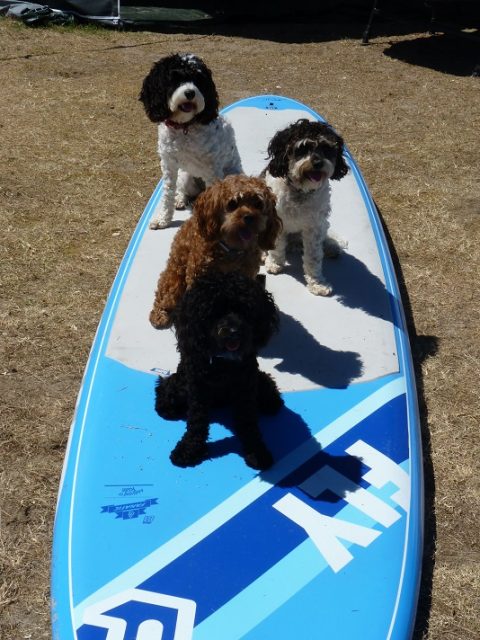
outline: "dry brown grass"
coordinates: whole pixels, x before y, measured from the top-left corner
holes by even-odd
[[[272,92],[295,97],[325,115],[344,136],[359,164],[382,214],[400,262],[411,309],[412,333],[439,339],[438,354],[422,359],[434,340],[417,340],[415,351],[424,434],[427,489],[426,559],[417,638],[469,640],[480,637],[478,606],[480,593],[479,546],[478,417],[480,413],[478,386],[480,331],[478,299],[480,200],[478,178],[480,81],[464,71],[476,61],[463,41],[444,41],[438,46],[422,33],[375,38],[369,47],[361,47],[357,38],[341,37],[344,24],[240,29],[235,35],[138,33],[59,28],[29,30],[10,21],[0,20],[0,129],[1,169],[0,173],[2,324],[0,467],[1,530],[0,539],[0,639],[49,639],[49,570],[51,535],[57,489],[72,413],[86,359],[108,290],[142,209],[159,178],[155,127],[146,120],[137,97],[142,79],[154,60],[168,52],[191,50],[205,58],[214,71],[223,104],[257,93]],[[400,49],[413,63],[394,57]],[[426,41],[430,56],[421,58]]]

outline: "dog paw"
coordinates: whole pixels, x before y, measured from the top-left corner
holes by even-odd
[[[189,206],[189,202],[188,201],[185,197],[181,196],[177,196],[175,200],[175,209],[179,211],[183,211]]]
[[[281,273],[284,267],[284,266],[279,264],[272,260],[268,258],[267,259],[265,263],[265,268],[267,272],[273,274],[277,274]]]
[[[150,221],[149,226],[150,230],[155,230],[167,228],[169,225],[171,220],[169,219],[164,218],[160,217],[162,218],[154,218]]]
[[[189,440],[181,439],[170,454],[170,461],[176,466],[184,468],[197,466],[208,458],[208,451],[206,443],[193,443]]]
[[[322,296],[326,297],[331,295],[333,290],[331,286],[327,283],[315,282],[309,282],[307,285],[307,289],[313,294],[318,296]]]
[[[167,310],[156,310],[151,312],[149,318],[150,322],[155,329],[164,329],[169,328],[172,324],[172,320],[170,315]]]
[[[272,456],[266,447],[262,447],[264,448],[258,450],[246,453],[244,458],[247,465],[252,468],[256,470],[264,471],[271,467],[274,461]]]

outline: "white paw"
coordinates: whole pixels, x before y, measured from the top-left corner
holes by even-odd
[[[189,205],[188,198],[182,194],[183,195],[177,195],[175,199],[175,208],[178,210],[182,211],[186,209]]]
[[[153,230],[163,229],[168,227],[170,223],[171,220],[167,218],[160,217],[158,218],[152,218],[152,219],[149,224],[149,228]]]
[[[310,282],[307,284],[307,288],[312,294],[322,296],[330,296],[333,290],[331,286],[327,283],[315,282]]]
[[[271,259],[267,257],[265,264],[265,268],[267,272],[272,274],[276,274],[280,273],[283,269],[283,265],[279,264]]]

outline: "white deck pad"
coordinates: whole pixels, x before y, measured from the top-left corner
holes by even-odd
[[[281,329],[261,357],[261,367],[273,375],[282,391],[300,391],[324,386],[342,388],[353,382],[362,382],[399,371],[392,317],[388,296],[384,295],[385,281],[371,224],[362,194],[353,172],[349,172],[340,182],[332,181],[332,201],[331,232],[346,247],[338,259],[326,259],[325,272],[327,279],[333,286],[334,294],[329,298],[314,296],[306,288],[303,277],[300,254],[293,255],[286,272],[278,275],[267,274],[266,285],[281,310]],[[191,214],[187,212],[176,212],[172,227],[164,230],[146,230],[142,238],[121,299],[107,348],[107,355],[134,369],[155,373],[157,369],[175,371],[179,361],[172,330],[159,331],[152,328],[148,319],[159,274],[165,267],[172,240],[182,221]],[[249,175],[258,175],[266,165],[268,143],[274,133],[302,117],[315,118],[304,111],[294,109],[257,111],[262,122],[255,122],[255,109],[239,107],[229,111],[226,115],[234,126],[244,169]]]

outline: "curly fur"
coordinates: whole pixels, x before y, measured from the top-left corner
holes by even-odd
[[[278,273],[284,268],[288,236],[292,234],[300,233],[303,241],[303,267],[308,289],[315,295],[329,295],[333,290],[323,277],[323,259],[325,251],[332,255],[338,254],[338,244],[327,236],[331,206],[329,181],[342,179],[348,171],[348,167],[343,157],[344,141],[329,124],[301,119],[281,131],[277,132],[270,142],[268,149],[269,162],[264,173],[265,180],[277,197],[277,209],[283,223],[283,230],[274,249],[269,252],[265,264],[267,272]]]
[[[152,229],[164,228],[170,224],[176,207],[184,209],[202,189],[227,175],[242,173],[242,167],[235,140],[233,128],[218,112],[219,102],[216,88],[210,70],[202,60],[193,54],[174,54],[158,60],[144,80],[140,96],[149,119],[158,124],[158,147],[164,182],[164,192],[159,208],[149,224]]]
[[[278,328],[279,314],[272,297],[260,284],[238,272],[226,273],[214,272],[199,278],[184,296],[174,315],[174,323],[180,360],[177,372],[165,380],[159,379],[156,388],[155,409],[161,417],[172,420],[187,419],[186,432],[169,456],[174,464],[181,467],[194,466],[208,457],[209,413],[212,408],[223,406],[231,407],[233,414],[233,428],[242,445],[246,463],[256,469],[265,469],[272,465],[273,459],[262,439],[258,424],[258,413],[276,414],[284,404],[273,379],[258,368],[257,352]]]
[[[194,204],[192,216],[185,222],[174,237],[166,268],[159,279],[150,320],[155,328],[165,328],[171,325],[173,311],[185,292],[197,278],[208,270],[227,272],[237,270],[254,279],[260,268],[262,252],[273,248],[277,236],[281,229],[281,222],[276,212],[275,198],[270,190],[261,179],[239,175],[228,177],[212,185],[199,196]]]

